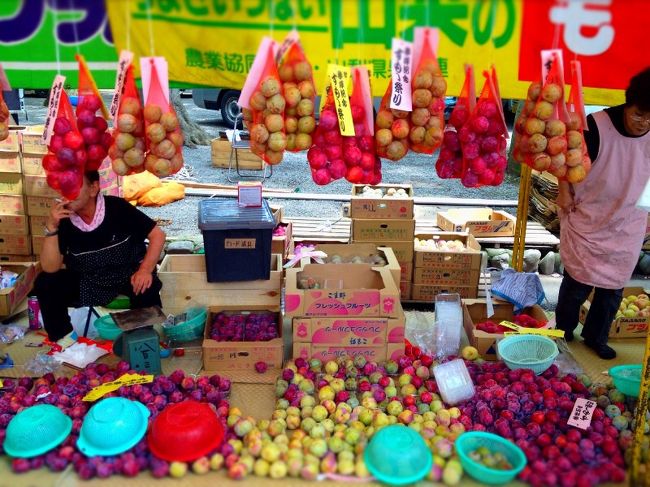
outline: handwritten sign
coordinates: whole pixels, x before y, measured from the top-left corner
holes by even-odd
[[[121,377],[114,381],[102,384],[94,388],[83,397],[83,401],[87,401],[91,402],[101,398],[105,395],[118,389],[123,386],[132,386],[132,385],[149,383],[153,382],[154,377],[153,375],[127,374],[121,375]]]
[[[347,85],[351,75],[349,66],[328,65],[328,77],[330,81],[330,87],[333,94],[341,135],[346,136],[354,136],[355,134],[351,110]]]
[[[520,326],[508,321],[503,321],[498,324],[507,328],[514,330],[513,332],[506,332],[503,334],[508,336],[525,334],[545,336],[551,338],[564,338],[564,331],[556,329],[530,328]]]
[[[111,101],[110,110],[110,115],[115,122],[117,116],[121,98],[124,90],[127,71],[133,60],[133,53],[124,49],[120,54],[116,76],[115,88],[113,97]]]
[[[583,398],[578,398],[575,403],[567,424],[585,430],[589,428],[592,418],[593,412],[596,407],[596,402]]]
[[[230,239],[225,239],[224,244],[225,249],[256,249],[256,238],[228,238]]]
[[[61,95],[63,93],[65,80],[65,76],[57,75],[54,80],[51,88],[49,101],[48,104],[48,109],[45,121],[42,139],[46,145],[49,145],[53,132],[55,121],[57,117]]]
[[[412,43],[396,38],[392,38],[392,74],[391,81],[392,87],[390,103],[390,108],[406,111],[412,111],[411,86],[411,70],[413,52]]]

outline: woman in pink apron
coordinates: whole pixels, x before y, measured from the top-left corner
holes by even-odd
[[[610,326],[622,300],[622,290],[632,274],[638,260],[646,229],[647,212],[637,208],[636,204],[650,176],[650,67],[633,78],[626,92],[626,103],[589,115],[585,138],[593,164],[591,171],[583,182],[574,186],[561,181],[558,199],[561,222],[561,256],[565,269],[564,278],[560,289],[556,311],[557,327],[565,331],[566,340],[571,341],[578,322],[580,306],[595,288],[594,295],[582,332],[585,343],[604,359],[613,359],[617,354],[607,343]]]

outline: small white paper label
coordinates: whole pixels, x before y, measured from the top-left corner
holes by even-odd
[[[406,111],[412,111],[411,85],[413,52],[412,43],[396,38],[392,38],[392,77],[391,79],[392,87],[390,103],[390,108]]]
[[[110,108],[110,114],[114,121],[117,116],[119,105],[124,88],[127,71],[133,60],[133,52],[122,50],[120,54],[116,76],[116,80],[113,98],[112,97]]]
[[[239,206],[248,207],[258,207],[262,206],[262,184],[248,185],[238,184],[238,202]]]
[[[588,429],[591,423],[593,413],[596,407],[596,403],[587,399],[582,398],[578,398],[575,403],[567,424],[584,430]]]
[[[58,112],[61,95],[64,89],[65,76],[57,75],[54,80],[51,90],[48,105],[48,109],[44,125],[44,129],[42,139],[46,145],[49,145],[53,132]]]

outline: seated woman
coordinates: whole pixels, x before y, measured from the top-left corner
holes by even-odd
[[[64,348],[74,342],[73,330],[68,310],[68,306],[91,306],[108,304],[119,294],[129,296],[132,308],[161,305],[160,292],[162,285],[155,271],[165,240],[165,234],[153,220],[121,198],[101,195],[99,188],[99,175],[97,171],[86,172],[79,196],[74,200],[57,200],[52,207],[44,230],[45,237],[40,257],[43,272],[37,277],[34,291],[38,299],[46,332],[50,340]],[[145,239],[149,239],[149,245],[145,246]]]

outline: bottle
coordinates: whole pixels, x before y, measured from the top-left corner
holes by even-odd
[[[29,296],[27,302],[28,310],[29,330],[38,330],[41,328],[40,313],[41,315],[40,306],[37,297],[33,296]]]

